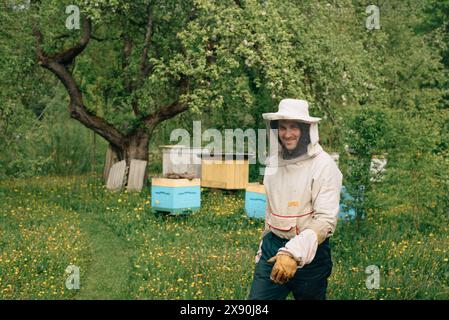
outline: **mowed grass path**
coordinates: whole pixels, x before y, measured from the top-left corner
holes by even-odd
[[[65,201],[58,193],[55,199],[48,197],[50,188],[55,185],[47,180],[40,186],[41,179],[37,179],[34,185],[19,180],[1,188],[2,203],[0,220],[1,224],[0,233],[3,250],[0,257],[0,298],[25,299],[129,299],[130,259],[133,251],[124,240],[117,236],[96,211],[88,210],[89,206],[74,205]],[[80,290],[68,290],[64,283],[69,275],[64,272],[68,265],[74,265],[80,267]],[[71,190],[71,181],[59,190],[63,193]]]
[[[79,294],[75,297],[78,299],[129,299],[129,288],[128,283],[130,272],[130,258],[132,254],[132,249],[128,247],[127,243],[121,239],[101,220],[97,216],[90,212],[81,213],[81,229],[87,234],[90,248],[91,262],[85,278],[81,283]]]
[[[202,207],[200,211],[187,216],[174,216],[156,215],[151,212],[149,190],[144,190],[141,194],[115,193],[106,191],[100,179],[93,177],[46,177],[2,182],[0,186],[0,195],[5,201],[0,202],[0,298],[128,299],[246,299],[254,270],[254,255],[258,245],[263,222],[249,219],[244,215],[244,192],[211,192],[207,189],[202,189]],[[331,241],[334,269],[329,282],[328,299],[449,299],[449,281],[448,262],[449,230],[448,217],[423,212],[418,226],[407,205],[367,213],[368,217],[357,227],[354,222],[340,222]],[[64,270],[69,263],[79,265],[81,270],[81,290],[75,293],[64,288]],[[366,268],[372,264],[380,268],[380,289],[366,289]]]

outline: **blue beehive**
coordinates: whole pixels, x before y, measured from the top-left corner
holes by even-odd
[[[342,186],[341,191],[340,208],[338,216],[338,218],[343,219],[353,219],[355,216],[355,210],[344,203],[348,201],[353,201],[353,197],[349,194],[345,186]]]
[[[200,179],[194,179],[190,180],[186,179],[178,179],[152,178],[151,197],[151,203],[153,211],[159,211],[168,212],[173,214],[190,213],[199,210],[201,205],[201,194]]]
[[[260,218],[264,219],[266,211],[266,196],[264,186],[255,182],[254,184],[248,184],[245,194],[245,210],[248,217],[255,218]]]

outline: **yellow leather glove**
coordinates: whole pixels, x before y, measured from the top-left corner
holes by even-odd
[[[274,282],[278,284],[283,284],[293,278],[296,272],[298,265],[296,261],[289,255],[284,253],[279,253],[275,256],[274,256],[267,261],[269,263],[275,263],[273,267],[271,272],[270,279]]]

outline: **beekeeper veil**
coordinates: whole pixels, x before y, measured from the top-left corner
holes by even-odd
[[[278,112],[274,113],[265,113],[262,115],[266,122],[269,144],[269,155],[267,165],[276,165],[275,162],[280,166],[310,158],[315,156],[323,150],[319,144],[318,123],[321,119],[309,116],[307,101],[294,99],[284,99],[280,102]],[[301,132],[298,144],[294,150],[289,151],[283,146],[278,136],[279,120],[291,120],[296,121]]]

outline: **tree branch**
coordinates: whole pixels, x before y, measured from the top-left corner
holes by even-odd
[[[83,102],[82,94],[73,76],[67,68],[67,64],[71,62],[78,55],[84,50],[89,40],[91,28],[90,22],[83,23],[83,34],[81,39],[77,45],[63,52],[50,57],[45,54],[42,48],[43,36],[40,30],[35,25],[32,30],[36,40],[36,52],[39,64],[53,73],[62,83],[66,89],[70,97],[69,110],[71,117],[78,120],[87,127],[98,133],[107,140],[118,147],[124,148],[124,138],[123,134],[113,127],[114,126],[103,119],[97,116],[86,108]]]
[[[130,58],[132,53],[133,45],[132,41],[129,35],[125,34],[123,38],[124,39],[123,48],[123,60],[122,65],[124,76],[123,74],[124,87],[126,92],[130,95],[136,88],[135,84],[132,80],[130,75],[128,73],[128,68],[130,64]],[[137,116],[140,116],[140,112],[138,109],[138,102],[134,99],[130,102],[133,113]]]
[[[38,63],[41,64],[43,64],[47,59],[47,58],[44,53],[42,47],[43,40],[43,36],[40,30],[34,25],[33,28],[33,34],[36,40],[36,54],[38,59]]]
[[[93,40],[100,42],[114,40],[119,40],[119,38],[103,38],[96,36],[92,34],[91,35],[90,37],[92,41]],[[63,34],[61,34],[55,37],[54,40],[59,40],[63,39],[68,38],[72,35],[65,33]]]
[[[168,119],[172,118],[181,113],[188,110],[188,103],[180,103],[179,98],[178,100],[170,104],[160,108],[160,109],[145,117],[141,119],[149,128],[153,128],[162,122]],[[187,78],[183,77],[179,80],[180,91],[180,95],[184,94],[184,93],[188,92],[189,88],[189,83]]]
[[[69,112],[71,117],[78,120],[86,126],[96,132],[116,146],[123,147],[123,135],[110,124],[87,109],[84,104],[82,94],[77,85],[72,75],[68,71],[66,67],[54,61],[50,61],[43,66],[55,74],[65,87],[70,97]]]
[[[147,77],[149,73],[151,70],[152,66],[148,64],[148,53],[151,45],[151,41],[153,30],[153,17],[152,13],[151,2],[148,4],[147,11],[148,15],[147,22],[146,33],[144,42],[144,46],[140,61],[140,67],[141,73],[143,77]]]
[[[151,45],[151,41],[153,30],[153,17],[152,13],[151,2],[149,2],[147,8],[147,17],[146,32],[143,46],[143,50],[140,59],[140,71],[139,82],[143,82],[150,72],[152,68],[152,65],[148,63],[148,53]],[[129,75],[126,74],[130,61],[129,61],[132,51],[132,41],[128,35],[124,35],[124,45],[123,54],[124,58],[123,63],[123,68],[125,72],[125,88],[128,94],[131,94],[136,88],[136,83],[130,79]],[[134,114],[138,117],[141,116],[136,99],[133,99],[130,103]]]
[[[52,60],[64,65],[72,64],[74,58],[82,52],[86,47],[91,37],[92,28],[90,19],[83,19],[82,34],[80,41],[74,46],[70,48],[63,52],[57,54],[49,58]]]

